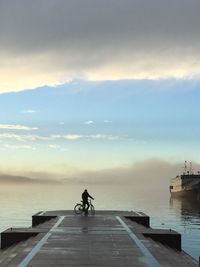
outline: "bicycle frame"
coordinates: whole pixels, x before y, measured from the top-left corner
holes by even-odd
[[[91,199],[89,199],[88,204],[89,202],[89,206],[87,210],[84,210],[83,207],[83,201],[80,202],[82,203],[77,203],[74,208],[74,212],[77,214],[82,214],[84,211],[87,215],[89,210],[91,214],[94,215],[95,213],[95,209],[92,203]]]

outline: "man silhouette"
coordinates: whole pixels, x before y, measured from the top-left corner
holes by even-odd
[[[86,188],[82,194],[83,207],[83,211],[84,210],[86,214],[88,214],[88,210],[89,206],[88,198],[90,198],[94,200],[94,199],[88,192]]]

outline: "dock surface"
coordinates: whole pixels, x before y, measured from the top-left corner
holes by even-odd
[[[198,262],[196,261],[183,251],[175,249],[156,240],[157,236],[164,236],[177,238],[176,233],[166,230],[158,230],[157,232],[153,229],[140,222],[136,222],[130,218],[141,216],[143,217],[142,213],[114,211],[98,211],[94,216],[76,215],[71,211],[53,211],[40,213],[36,217],[42,220],[46,217],[50,219],[33,227],[25,229],[18,228],[5,231],[5,236],[10,234],[10,236],[17,234],[29,232],[30,233],[38,233],[31,237],[1,250],[0,255],[0,266],[17,267],[48,267],[54,266],[89,267],[95,266],[112,267],[124,266],[133,267],[145,267],[149,266],[153,267],[186,266],[198,266]]]

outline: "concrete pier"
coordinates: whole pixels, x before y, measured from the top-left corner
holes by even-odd
[[[10,228],[1,233],[0,266],[16,267],[37,266],[37,267],[56,266],[70,266],[77,267],[82,266],[86,267],[93,266],[116,267],[120,266],[137,267],[143,267],[147,266],[156,267],[199,266],[197,261],[181,250],[181,235],[175,231],[169,230],[161,230],[153,229],[149,226],[150,220],[148,216],[141,212],[107,211],[97,211],[95,215],[75,215],[73,211],[50,211],[48,212],[40,212],[32,216],[32,227],[28,228]]]

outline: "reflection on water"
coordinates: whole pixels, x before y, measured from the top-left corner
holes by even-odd
[[[190,252],[190,254],[196,258],[198,258],[200,254],[200,201],[194,198],[195,199],[180,198],[176,198],[172,197],[174,198],[170,198],[170,207],[174,210],[177,221],[177,225],[176,228],[181,234],[182,232],[183,242],[183,246],[186,251]]]
[[[195,201],[190,202],[183,199],[170,199],[168,188],[156,188],[149,186],[146,187],[132,184],[123,186],[111,185],[107,186],[103,185],[87,185],[89,186],[76,185],[1,185],[0,190],[0,230],[10,227],[17,226],[31,226],[31,216],[38,211],[47,210],[58,210],[73,209],[74,205],[80,201],[82,191],[87,188],[90,194],[95,197],[94,205],[96,209],[115,210],[129,210],[142,211],[151,217],[151,226],[155,228],[170,228],[176,230],[182,234],[182,239],[183,249],[197,259],[200,254],[200,206],[199,202]]]
[[[200,216],[200,200],[193,198],[194,199],[188,198],[190,199],[184,198],[179,198],[171,197],[170,200],[170,207],[177,211],[177,213],[181,218],[182,221],[194,222],[197,221],[197,223]]]

